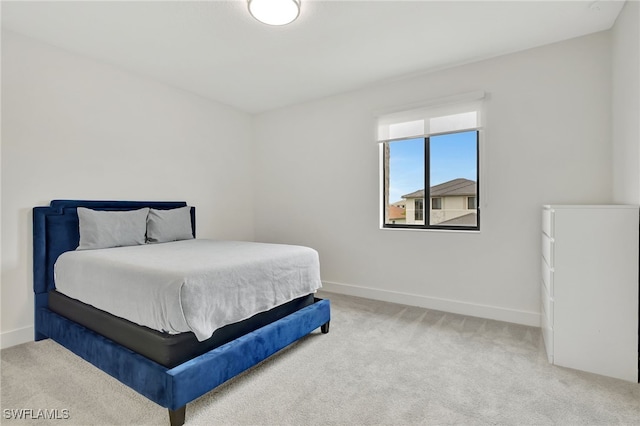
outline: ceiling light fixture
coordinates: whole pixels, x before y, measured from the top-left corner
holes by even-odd
[[[254,18],[263,23],[276,26],[285,25],[291,23],[299,16],[300,10],[300,0],[248,0],[248,8],[250,13]]]

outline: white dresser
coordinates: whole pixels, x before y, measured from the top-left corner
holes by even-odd
[[[639,233],[640,219],[638,206],[590,205],[547,205],[542,208],[542,249],[541,324],[548,360],[554,364],[630,381],[638,382],[639,345],[638,340],[639,314]]]

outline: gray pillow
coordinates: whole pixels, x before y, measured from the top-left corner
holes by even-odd
[[[147,221],[147,242],[152,243],[157,243],[193,239],[191,220],[190,207],[186,206],[184,207],[166,210],[156,209],[150,209]]]
[[[77,207],[79,221],[80,241],[77,250],[81,250],[105,248],[145,244],[146,220],[149,212],[149,208],[127,211],[99,211],[81,207]]]

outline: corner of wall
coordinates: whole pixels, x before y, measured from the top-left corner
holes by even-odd
[[[614,202],[629,204],[640,204],[640,45],[640,2],[627,0],[611,30],[611,113],[612,175],[612,197]]]
[[[0,333],[0,349],[3,349],[29,342],[32,342],[34,339],[34,326],[29,326],[23,328],[6,332]]]

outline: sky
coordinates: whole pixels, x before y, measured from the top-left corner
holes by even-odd
[[[437,136],[432,136],[430,140],[431,186],[436,185],[457,178],[464,178],[476,181],[477,176],[476,145],[476,131],[471,131]],[[390,155],[389,166],[390,170],[389,199],[392,203],[401,200],[401,196],[424,188],[424,138],[419,138],[394,142],[390,142]]]

